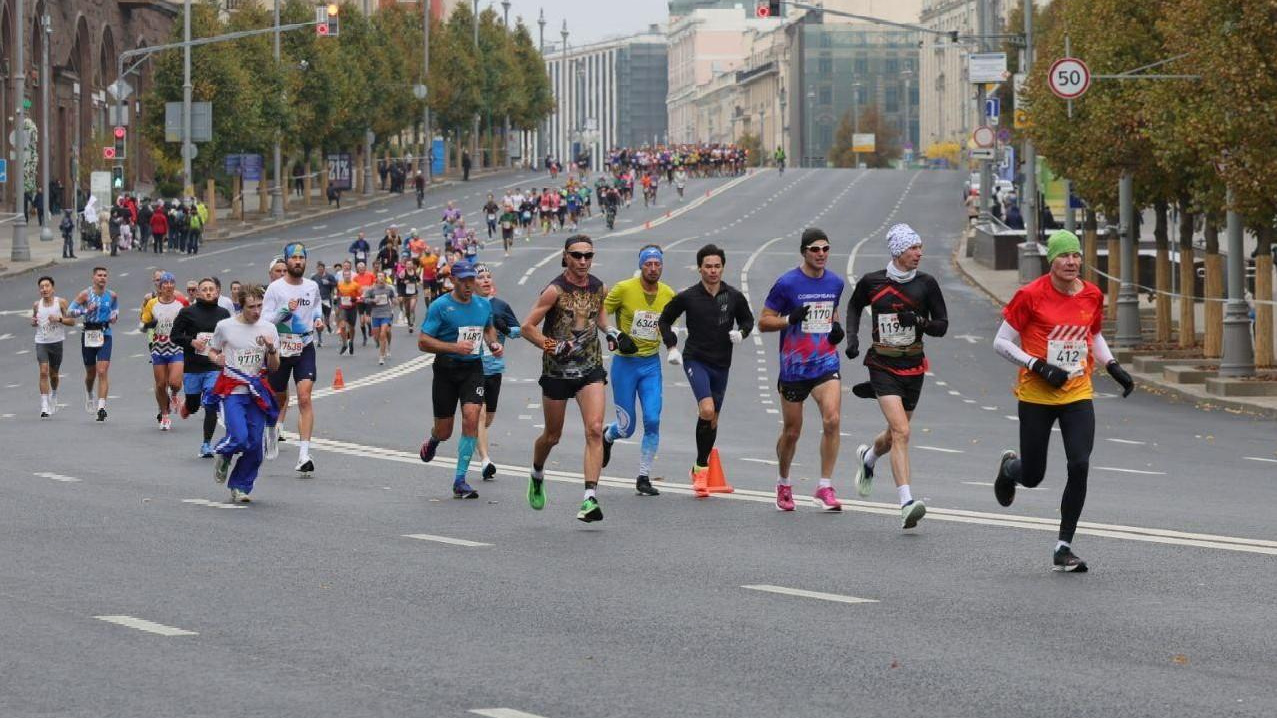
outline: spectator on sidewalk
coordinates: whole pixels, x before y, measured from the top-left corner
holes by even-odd
[[[468,150],[463,150],[462,155],[461,164],[463,172],[463,181],[469,181],[469,177],[472,165],[472,162]]]
[[[152,251],[157,254],[164,253],[166,237],[169,231],[168,217],[164,210],[162,205],[154,208],[150,221],[150,227],[152,239]]]
[[[59,226],[63,239],[62,258],[76,258],[73,241],[74,225],[74,217],[70,208],[63,211],[63,216]]]
[[[1025,229],[1024,220],[1019,207],[1017,204],[1010,204],[1007,209],[1005,223],[1010,229]]]
[[[338,209],[340,208],[340,202],[341,190],[334,184],[330,183],[327,192],[327,201],[330,206],[335,203]]]

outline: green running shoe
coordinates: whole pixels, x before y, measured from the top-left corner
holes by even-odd
[[[902,520],[902,529],[910,529],[915,528],[919,521],[926,513],[926,508],[924,504],[921,500],[912,500],[901,508]]]
[[[544,486],[543,487],[544,479],[539,480],[530,476],[527,494],[528,501],[531,508],[538,511],[544,508],[546,501]]]
[[[585,522],[601,521],[603,518],[603,513],[596,499],[592,497],[584,500],[577,515],[578,520]]]

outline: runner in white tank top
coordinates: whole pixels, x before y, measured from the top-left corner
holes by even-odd
[[[75,322],[74,318],[70,317],[67,310],[68,304],[66,300],[54,295],[54,279],[44,275],[38,279],[40,299],[34,303],[31,323],[35,330],[35,352],[39,367],[39,386],[41,398],[41,418],[48,418],[57,410],[56,393],[59,383],[66,326]]]

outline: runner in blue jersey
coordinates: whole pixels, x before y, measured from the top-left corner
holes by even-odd
[[[481,476],[486,482],[495,478],[496,468],[490,457],[488,441],[488,430],[495,419],[505,366],[505,356],[486,352],[482,356],[484,379],[483,403],[478,430],[478,446],[482,468]],[[504,345],[506,338],[517,338],[521,336],[520,323],[509,304],[496,295],[496,288],[491,271],[487,265],[479,264],[476,268],[476,285],[478,294],[492,303],[493,324],[497,334],[497,341]]]
[[[776,446],[779,465],[776,506],[780,511],[792,511],[795,507],[789,473],[803,422],[803,403],[809,395],[816,401],[822,417],[823,429],[820,447],[821,473],[814,499],[821,511],[842,511],[831,483],[840,443],[840,407],[841,403],[840,364],[837,347],[845,335],[838,321],[838,307],[844,287],[844,279],[825,269],[831,246],[825,231],[809,227],[803,233],[800,245],[804,263],[780,276],[769,292],[759,324],[761,332],[781,332],[779,351],[780,369],[778,388],[781,397],[783,427]]]
[[[108,271],[105,267],[95,267],[92,272],[92,285],[79,293],[68,308],[68,315],[75,317],[83,317],[83,330],[81,336],[82,355],[85,368],[86,412],[95,413],[94,386],[97,383],[96,420],[103,423],[107,417],[106,405],[108,394],[108,375],[112,352],[112,324],[118,320],[119,310],[118,296],[114,291],[107,289]]]
[[[462,260],[452,264],[453,290],[431,303],[420,329],[418,344],[420,350],[436,354],[432,387],[434,422],[430,435],[419,451],[421,460],[428,463],[433,459],[439,443],[451,437],[458,402],[462,412],[462,438],[459,445],[453,489],[454,498],[478,499],[478,493],[464,480],[477,443],[481,408],[484,402],[483,354],[488,351],[497,357],[503,356],[503,345],[498,341],[489,300],[475,294],[476,274],[474,266]]]

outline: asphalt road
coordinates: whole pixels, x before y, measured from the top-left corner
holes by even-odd
[[[294,477],[295,443],[263,467],[253,506],[231,509],[200,458],[197,421],[156,432],[143,337],[127,333],[155,265],[186,277],[263,280],[267,260],[290,238],[309,242],[313,261],[338,259],[359,227],[374,241],[391,220],[437,233],[438,204],[456,198],[475,221],[486,192],[528,177],[497,177],[439,190],[419,213],[411,197],[259,238],[209,245],[199,258],[141,255],[109,259],[113,285],[126,299],[112,370],[111,419],[102,426],[79,408],[81,372],[70,341],[61,413],[40,422],[27,312],[36,294],[32,275],[0,280],[0,430],[7,453],[0,500],[0,716],[834,716],[1270,716],[1275,714],[1272,603],[1277,538],[1265,507],[1277,502],[1274,422],[1199,410],[1142,392],[1122,401],[1107,377],[1097,379],[1097,439],[1084,522],[1074,546],[1093,568],[1088,575],[1060,575],[1048,570],[1064,468],[1057,439],[1043,490],[1022,490],[1011,509],[997,507],[989,487],[999,452],[1017,443],[1011,367],[992,353],[997,307],[956,278],[948,259],[961,224],[958,173],[791,169],[740,179],[693,180],[681,206],[664,187],[660,208],[629,207],[611,235],[594,219],[582,228],[598,238],[596,273],[609,283],[634,274],[638,246],[653,241],[666,246],[665,280],[679,290],[695,281],[694,252],[711,240],[727,249],[727,281],[748,290],[756,314],[773,279],[797,263],[800,229],[820,225],[833,236],[832,270],[854,276],[886,265],[885,228],[909,221],[927,241],[923,269],[940,278],[952,318],[949,336],[926,342],[933,367],[914,421],[914,493],[932,508],[917,530],[902,533],[886,461],[869,501],[852,500],[854,449],[882,427],[876,405],[845,395],[841,462],[834,481],[848,510],[841,515],[819,514],[808,500],[790,515],[771,507],[778,414],[775,335],[746,340],[737,350],[718,442],[735,495],[694,500],[685,473],[694,455],[692,398],[680,372],[666,368],[658,499],[633,495],[638,436],[617,447],[599,495],[607,520],[586,526],[572,518],[580,498],[581,429],[574,413],[552,458],[547,510],[533,513],[523,497],[533,438],[541,421],[537,354],[514,341],[492,441],[501,471],[474,502],[449,498],[455,440],[427,467],[415,457],[430,415],[428,361],[399,327],[390,364],[378,368],[373,349],[339,359],[334,341],[321,352],[313,480]],[[557,270],[562,234],[520,243],[510,259],[488,250],[502,296],[522,315]],[[814,490],[818,418],[810,407],[794,473],[797,495]],[[86,262],[54,272],[64,297],[88,283]],[[864,367],[844,361],[845,384],[862,380]],[[327,389],[339,366],[348,388]]]

